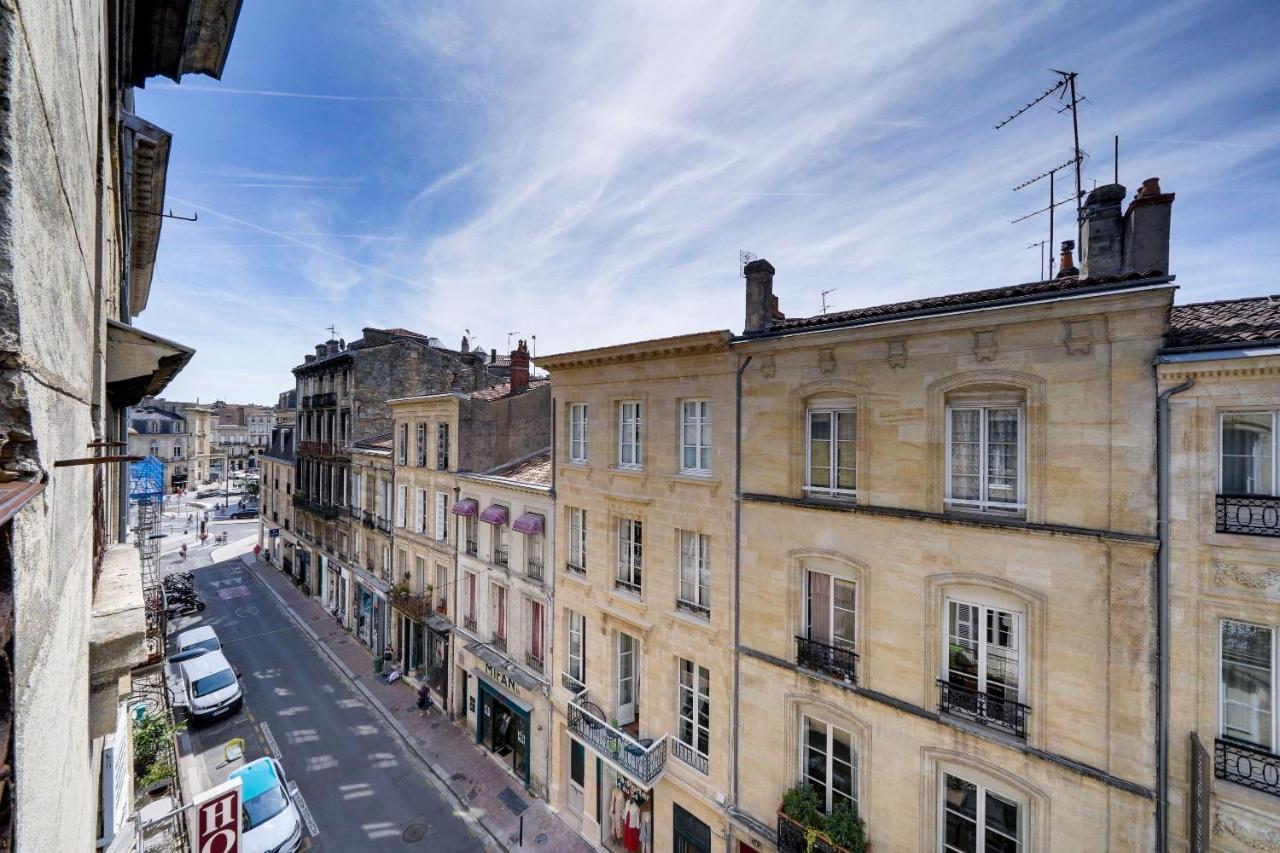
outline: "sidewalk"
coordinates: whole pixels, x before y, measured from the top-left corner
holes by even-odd
[[[591,851],[595,849],[550,811],[544,801],[530,797],[519,782],[477,747],[472,736],[437,709],[426,719],[417,710],[414,690],[402,681],[389,685],[374,677],[372,655],[314,599],[303,595],[277,568],[246,553],[241,559],[286,607],[293,616],[414,753],[427,764],[438,783],[453,795],[447,798],[462,803],[465,819],[478,823],[502,850]],[[519,846],[520,818],[512,808],[523,809],[523,846]]]

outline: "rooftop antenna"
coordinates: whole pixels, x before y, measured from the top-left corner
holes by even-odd
[[[536,351],[537,338],[536,334],[531,335],[531,349],[530,358],[536,358]]]
[[[745,277],[745,267],[751,262],[758,259],[759,256],[755,253],[744,250],[739,250],[739,266],[740,276]]]
[[[336,339],[336,327],[332,324],[326,329],[329,333],[330,339]]]
[[[1030,243],[1023,249],[1040,248],[1040,266],[1039,268],[1040,280],[1044,280],[1045,266],[1045,246],[1050,242],[1046,240]]]
[[[511,340],[513,336],[519,334],[518,330],[508,332],[507,348],[508,354],[511,350]]]
[[[827,314],[828,310],[827,295],[837,290],[837,288],[832,288],[827,290],[821,291],[822,307],[822,313],[823,315]]]

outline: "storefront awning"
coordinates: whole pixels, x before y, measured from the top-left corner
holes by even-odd
[[[508,511],[504,506],[494,504],[490,506],[483,511],[480,516],[480,520],[491,524],[498,525],[505,524],[508,519]]]
[[[455,503],[451,510],[453,514],[461,516],[475,516],[478,510],[478,502],[473,499],[462,499]]]
[[[540,686],[541,682],[529,674],[493,648],[480,642],[471,642],[463,648],[487,664],[500,671],[521,687],[525,689],[532,690]]]
[[[431,614],[426,617],[423,621],[430,629],[442,634],[447,634],[451,632],[452,626],[448,619],[439,615]]]
[[[513,530],[529,535],[535,535],[542,534],[544,530],[545,519],[541,514],[531,513],[524,513],[516,519],[512,526]]]

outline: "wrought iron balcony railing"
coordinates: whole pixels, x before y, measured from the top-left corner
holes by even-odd
[[[683,762],[705,775],[709,773],[709,761],[708,757],[700,753],[693,747],[676,738],[670,741],[672,753]]]
[[[304,395],[302,398],[301,408],[325,407],[334,406],[336,403],[336,392],[324,392],[311,395]]]
[[[641,585],[624,580],[620,578],[615,578],[615,588],[619,590],[625,591],[637,596],[642,596],[642,589]]]
[[[507,649],[507,640],[506,638],[495,633],[491,637],[490,643],[493,647],[505,652]]]
[[[305,511],[325,520],[330,520],[338,518],[342,511],[340,507],[309,500],[299,492],[295,492],[293,496],[293,505],[297,508]]]
[[[364,527],[372,529],[375,526],[374,521],[374,517],[371,512],[366,510],[367,511],[362,511],[362,516],[361,520]]]
[[[503,566],[508,566],[509,553],[507,546],[495,546],[493,556],[493,563]]]
[[[431,602],[428,596],[393,590],[390,595],[390,602],[392,607],[404,614],[414,621],[421,621],[431,613]]]
[[[939,712],[951,714],[981,725],[1003,731],[1021,739],[1026,738],[1026,717],[1030,710],[1027,705],[1014,700],[1000,698],[944,680],[938,679],[940,693]]]
[[[470,631],[475,632],[477,629],[477,622],[475,616],[463,616],[463,627]]]
[[[585,566],[570,562],[566,562],[565,567],[567,572],[584,576],[586,575],[586,570]]]
[[[587,699],[587,691],[582,691],[570,702],[568,708],[568,728],[596,753],[644,785],[650,785],[661,775],[666,763],[668,735],[664,734],[656,740],[646,738],[638,740],[605,722],[603,710]]]
[[[848,853],[845,848],[837,846],[824,834],[811,830],[804,825],[779,813],[777,823],[777,853]]]
[[[376,517],[376,527],[379,531],[390,534],[391,530],[391,520],[383,517]]]
[[[468,555],[476,556],[478,552],[478,544],[476,539],[472,538],[466,538],[465,550]]]
[[[361,509],[357,506],[348,506],[348,512],[349,516],[353,519],[358,520],[361,518]]]
[[[526,574],[530,579],[537,580],[542,580],[544,567],[542,560],[536,560],[531,558],[526,561]]]
[[[542,672],[544,669],[544,661],[542,657],[535,655],[531,652],[527,652],[525,657],[526,663],[530,668],[538,672]]]
[[[1228,739],[1216,739],[1214,752],[1215,776],[1273,796],[1280,797],[1280,756],[1254,745]]]
[[[330,456],[334,454],[334,443],[327,441],[302,441],[298,443],[298,452],[302,454]]]
[[[1280,497],[1251,495],[1218,494],[1216,498],[1215,516],[1217,532],[1261,536],[1280,536]]]
[[[704,619],[709,619],[710,615],[710,608],[701,604],[683,599],[677,598],[676,603],[677,609],[687,612]]]
[[[562,673],[562,686],[567,690],[576,695],[586,690],[586,685],[568,673]]]
[[[796,662],[798,666],[857,684],[857,653],[850,649],[830,645],[800,636],[796,636]]]

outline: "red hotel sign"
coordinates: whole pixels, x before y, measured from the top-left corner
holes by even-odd
[[[197,826],[193,853],[240,853],[241,814],[241,798],[242,780],[235,778],[199,795],[194,800]]]

